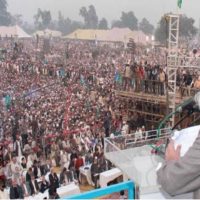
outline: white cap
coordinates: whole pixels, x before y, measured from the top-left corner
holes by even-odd
[[[114,138],[114,134],[112,133],[111,132],[110,138],[114,139],[112,138]]]

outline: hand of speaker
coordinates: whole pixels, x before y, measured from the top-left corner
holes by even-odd
[[[166,151],[165,156],[166,161],[178,160],[180,159],[180,155],[181,145],[178,145],[176,149],[175,148],[174,141],[172,140],[170,140],[170,142],[167,147]]]

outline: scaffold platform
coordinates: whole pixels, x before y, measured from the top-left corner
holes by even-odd
[[[125,91],[115,90],[115,94],[118,96],[126,98],[133,98],[139,100],[145,101],[147,102],[151,102],[163,104],[166,104],[166,96],[162,96],[151,94],[149,94],[141,92]]]
[[[116,97],[117,96],[123,98],[131,98],[136,100],[140,100],[146,102],[158,103],[164,105],[168,104],[167,103],[167,100],[166,95],[160,96],[162,95],[150,94],[142,92],[126,91],[119,90],[115,90]],[[194,90],[190,90],[192,91],[190,96],[186,96],[182,97],[177,92],[176,97],[176,104],[179,104],[185,100],[193,96],[200,90],[196,89]]]

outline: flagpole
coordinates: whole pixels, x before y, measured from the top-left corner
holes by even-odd
[[[181,14],[181,9],[177,4],[177,13],[176,11],[177,15],[179,15]]]
[[[177,14],[179,17],[179,22],[178,26],[179,32],[178,34],[180,35],[180,19],[182,4],[182,0],[178,0],[177,3]],[[179,39],[178,38],[178,40],[179,40]],[[179,45],[178,44],[178,46],[179,46]]]
[[[182,0],[177,0],[177,13],[176,11],[177,15],[180,15],[181,10],[182,6]]]
[[[180,12],[179,2],[177,3],[177,6],[176,6],[176,12],[178,16]],[[179,0],[178,0],[179,1]]]

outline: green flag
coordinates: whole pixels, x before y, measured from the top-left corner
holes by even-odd
[[[180,9],[181,9],[182,5],[182,0],[178,0],[177,4]]]
[[[7,94],[5,98],[5,103],[7,110],[10,108],[11,104],[11,96]]]

